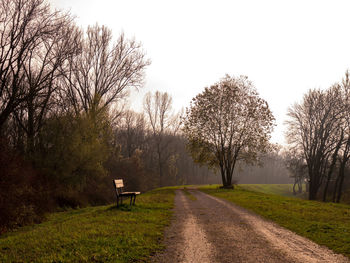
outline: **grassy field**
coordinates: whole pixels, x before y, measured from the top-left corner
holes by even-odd
[[[226,199],[242,207],[244,207],[293,231],[312,240],[321,245],[325,245],[336,252],[343,254],[350,258],[350,206],[343,204],[324,203],[315,201],[302,200],[298,198],[286,197],[273,194],[267,194],[248,190],[244,187],[238,186],[233,190],[218,189],[218,186],[200,187],[200,190],[215,196]]]
[[[293,197],[293,184],[240,184],[239,186],[244,189],[268,194],[275,194],[284,196]],[[306,197],[305,193],[301,194],[298,194],[297,197]],[[303,191],[305,191],[305,185],[303,185]]]
[[[264,193],[269,194],[275,194],[283,196],[292,197],[296,197],[304,199],[308,199],[308,195],[305,191],[305,183],[303,186],[303,193],[298,193],[295,195],[293,195],[293,184],[240,184],[239,186],[244,189],[252,191]],[[344,191],[342,196],[341,203],[348,204],[350,205],[350,190],[346,190],[348,191]],[[331,199],[330,195],[327,199],[327,201]]]
[[[14,232],[8,233],[0,237],[0,262],[137,262],[146,262],[151,254],[162,248],[161,241],[163,234],[164,227],[169,224],[173,205],[174,190],[170,188],[163,188],[140,195],[137,199],[135,207],[122,206],[120,210],[113,206],[92,207],[51,214],[46,222],[41,224],[22,228]]]

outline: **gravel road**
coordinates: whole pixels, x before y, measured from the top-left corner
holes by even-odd
[[[165,232],[165,242],[166,248],[164,252],[156,255],[152,258],[152,262],[165,262],[169,263],[178,262],[243,262],[280,262],[287,263],[291,262],[310,263],[328,262],[333,263],[350,263],[347,258],[318,245],[309,240],[281,227],[229,202],[208,195],[197,190],[190,190],[191,194],[196,197],[196,201],[190,199],[180,190],[176,190],[174,217],[172,223]]]

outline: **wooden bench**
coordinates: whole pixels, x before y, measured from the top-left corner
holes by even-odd
[[[130,197],[130,206],[133,204],[135,204],[136,196],[140,194],[140,192],[123,192],[124,184],[122,179],[114,179],[113,182],[115,187],[117,200],[117,207],[119,207],[119,198],[121,201],[121,205],[123,201],[123,197]]]

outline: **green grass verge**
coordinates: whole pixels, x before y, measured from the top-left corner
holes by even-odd
[[[300,197],[305,198],[307,197],[305,191],[305,184],[303,185],[303,189],[304,193],[295,195],[293,193],[293,184],[240,184],[239,186],[244,189],[268,194],[275,194],[284,196],[295,197]]]
[[[92,207],[51,214],[44,223],[19,229],[13,232],[0,236],[0,262],[147,262],[152,254],[163,248],[161,242],[165,226],[169,224],[173,207],[174,189],[162,188],[137,196],[136,205],[130,209],[126,204],[119,209],[114,206],[108,206]]]
[[[325,203],[314,201],[303,200],[298,198],[286,197],[273,194],[267,194],[248,190],[243,187],[238,186],[233,190],[218,189],[218,186],[206,186],[199,189],[209,194],[225,199],[250,210],[264,217],[273,221],[286,228],[291,230],[296,233],[312,240],[321,245],[325,245],[334,251],[350,257],[350,206],[343,204]]]

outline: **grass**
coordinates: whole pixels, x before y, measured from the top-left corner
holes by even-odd
[[[183,191],[188,198],[193,201],[195,201],[198,199],[187,190],[189,189],[185,187],[184,186]]]
[[[161,244],[164,227],[169,224],[173,206],[174,190],[170,188],[161,188],[139,196],[136,201],[136,206],[129,208],[126,204],[119,209],[114,206],[89,207],[82,209],[51,214],[46,222],[41,224],[22,228],[14,232],[8,233],[0,237],[0,262],[147,262],[152,254],[163,248]]]
[[[218,189],[218,186],[207,186],[199,188],[204,192],[227,200],[246,208],[266,218],[271,220],[288,229],[298,234],[308,238],[321,245],[325,245],[334,251],[350,257],[350,206],[343,204],[325,203],[314,201],[310,201],[297,198],[281,196],[274,194],[269,194],[248,190],[243,186],[238,186],[233,190]]]
[[[239,186],[244,189],[251,191],[259,192],[269,194],[274,194],[278,195],[291,197],[295,197],[293,194],[293,184],[240,184]],[[302,194],[298,194],[295,196],[300,197],[305,197],[305,193]],[[303,186],[303,191],[305,192],[305,183]]]
[[[303,184],[303,193],[297,193],[295,196],[293,193],[293,184],[240,184],[239,186],[247,190],[264,193],[269,194],[275,194],[290,197],[296,197],[304,199],[308,198],[307,194],[305,190],[306,186],[307,185]],[[348,189],[343,191],[341,202],[342,203],[350,205],[350,190]],[[327,196],[327,200],[331,200],[331,196]]]

